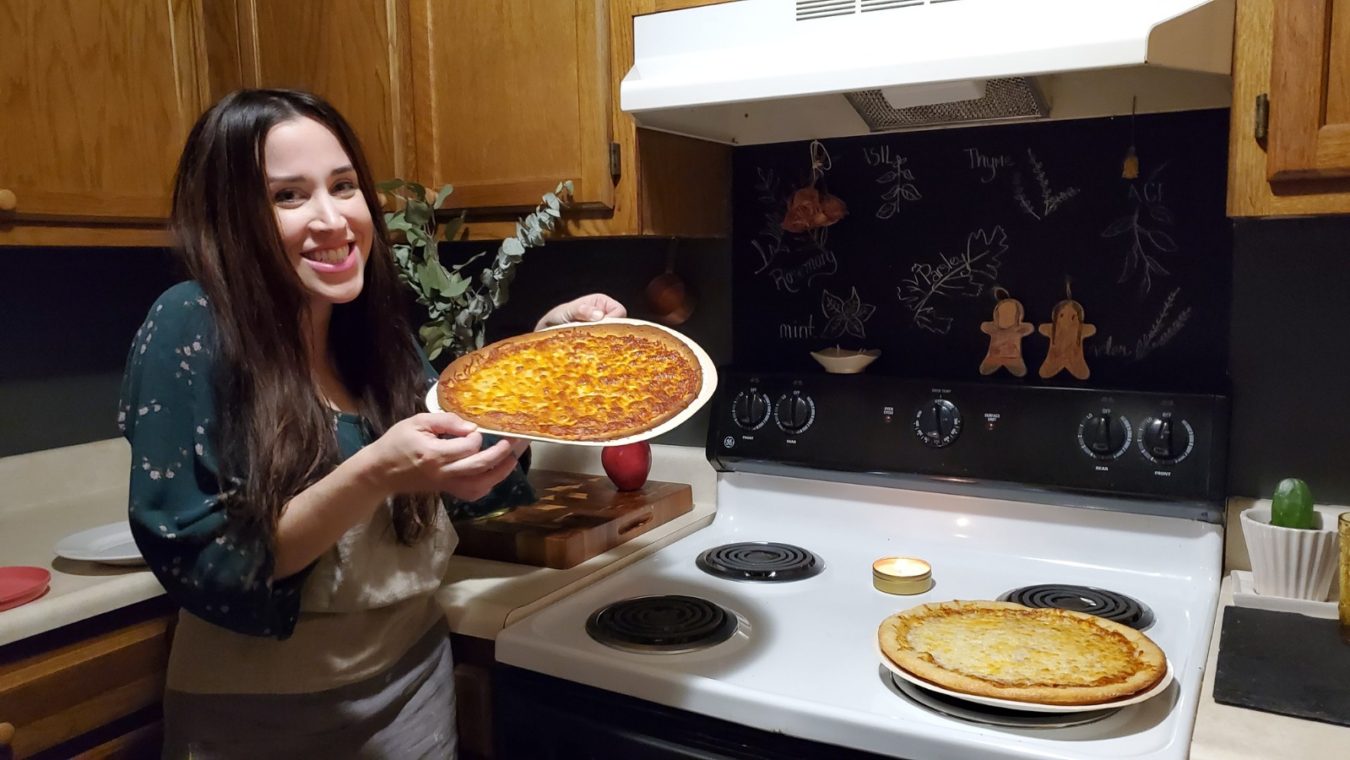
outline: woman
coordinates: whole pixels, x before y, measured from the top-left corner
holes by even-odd
[[[441,585],[455,540],[440,494],[463,500],[528,498],[521,466],[525,442],[485,440],[473,425],[452,414],[423,412],[424,397],[435,375],[412,340],[369,169],[351,129],[336,111],[312,94],[254,89],[230,94],[201,117],[188,137],[176,178],[172,224],[192,280],[169,288],[152,307],[130,350],[120,417],[133,455],[129,512],[137,544],[155,574],[182,609],[170,657],[165,707],[165,750],[168,757],[450,757],[455,753],[454,706],[446,622],[431,594]],[[619,303],[597,293],[556,307],[540,320],[541,326],[625,314]]]

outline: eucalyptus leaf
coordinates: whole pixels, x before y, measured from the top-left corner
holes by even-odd
[[[517,238],[505,238],[502,242],[500,248],[503,253],[514,256],[522,256],[525,252],[525,247]]]
[[[410,224],[420,226],[426,225],[432,218],[432,209],[424,203],[414,202],[410,202],[405,209],[405,217]]]
[[[432,204],[433,208],[440,209],[443,203],[453,192],[453,186],[449,184],[446,184],[438,191]]]
[[[377,190],[388,192],[401,188],[404,184],[402,179],[395,178],[376,183]]]

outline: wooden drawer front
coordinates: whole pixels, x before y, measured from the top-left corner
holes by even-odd
[[[90,730],[161,701],[168,658],[171,617],[167,616],[129,626],[83,641],[0,666],[0,721],[15,726],[12,742],[13,757],[20,759],[78,736]]]

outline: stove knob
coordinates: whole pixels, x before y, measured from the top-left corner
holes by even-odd
[[[814,403],[810,397],[799,395],[784,395],[779,399],[775,409],[779,427],[784,431],[792,434],[803,432],[813,422],[815,409]]]
[[[932,448],[942,448],[954,442],[960,434],[962,421],[960,412],[954,403],[945,399],[934,399],[930,403],[920,407],[915,414],[914,427],[915,433],[924,444]]]
[[[1106,412],[1088,414],[1080,425],[1078,433],[1079,443],[1083,450],[1095,459],[1106,461],[1119,457],[1129,445],[1131,432],[1127,418]]]
[[[754,430],[764,425],[768,420],[770,413],[770,402],[768,396],[760,392],[753,391],[743,391],[736,396],[733,402],[733,418],[736,424],[743,429]]]
[[[1194,431],[1186,420],[1174,419],[1169,415],[1156,418],[1147,418],[1141,423],[1139,447],[1145,458],[1152,462],[1164,464],[1171,464],[1181,461],[1190,453],[1194,443]]]

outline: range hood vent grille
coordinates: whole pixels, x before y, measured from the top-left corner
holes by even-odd
[[[845,97],[874,133],[913,127],[995,120],[1000,121],[1041,118],[1048,115],[1049,109],[1031,81],[1026,77],[989,79],[985,84],[985,96],[977,99],[909,107],[897,109],[890,105],[880,90],[868,90],[845,93]]]
[[[796,21],[804,21],[856,14],[954,2],[959,0],[796,0]]]

